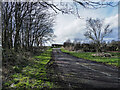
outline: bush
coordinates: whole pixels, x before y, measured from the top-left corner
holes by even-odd
[[[97,54],[92,54],[93,57],[97,56],[104,57],[109,57],[113,56],[109,53],[95,53]]]

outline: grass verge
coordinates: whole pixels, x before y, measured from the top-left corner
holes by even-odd
[[[75,52],[66,50],[62,48],[61,51],[67,53],[69,53],[71,55],[76,56],[76,57],[85,59],[89,60],[103,63],[111,65],[120,67],[120,60],[118,56],[120,56],[120,53],[118,52],[108,52],[111,53],[112,57],[100,57],[98,56],[94,57],[91,55],[96,53],[94,52]]]
[[[31,58],[30,59],[28,63],[23,68],[23,65],[15,66],[13,68],[15,71],[16,72],[9,77],[12,79],[8,81],[3,84],[4,89],[13,89],[11,88],[16,89],[14,88],[18,89],[21,88],[19,89],[24,88],[30,89],[33,88],[31,89],[36,88],[53,88],[57,87],[51,82],[50,83],[48,76],[47,78],[47,73],[46,66],[49,61],[50,61],[51,57],[51,55],[52,49],[50,49],[46,50],[43,54],[42,52],[39,56],[34,56]]]

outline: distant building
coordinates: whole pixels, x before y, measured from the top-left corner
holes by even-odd
[[[52,47],[62,47],[64,45],[60,44],[52,44]]]

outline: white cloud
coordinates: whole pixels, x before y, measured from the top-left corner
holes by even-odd
[[[84,19],[75,19],[75,18],[68,15],[65,16],[61,17],[60,17],[57,22],[57,25],[55,27],[55,32],[54,32],[56,36],[57,34],[57,38],[55,39],[55,43],[62,43],[69,38],[71,39],[79,37],[75,35],[79,34],[80,38],[84,38],[83,34],[84,32],[85,27],[85,23],[86,23]]]
[[[86,18],[93,17],[91,18],[96,18],[105,19],[105,24],[111,24],[111,28],[117,28],[118,26],[118,14],[115,15],[114,12],[109,15],[106,13],[108,9],[106,10],[100,9],[102,10],[89,10],[81,9],[79,10],[83,12],[80,12],[80,16],[84,19],[79,19],[72,15],[63,15],[59,14],[56,19],[56,23],[54,27],[55,31],[54,32],[56,36],[57,34],[57,38],[56,38],[54,43],[61,43],[61,44],[69,38],[71,39],[78,38],[85,40],[84,34],[86,25]],[[114,40],[118,34],[117,35],[117,31],[114,30],[113,34],[108,37],[106,37],[106,41],[108,38],[110,41],[111,36]]]
[[[85,39],[84,35],[86,23],[86,18],[91,17],[97,18],[103,15],[98,11],[88,9],[90,10],[87,10],[83,8],[79,10],[83,12],[80,12],[80,15],[82,19],[78,19],[76,16],[72,15],[65,15],[59,14],[56,18],[56,23],[54,28],[55,30],[54,32],[57,37],[55,40],[55,43],[62,43],[68,39],[68,38],[72,39],[76,38]],[[96,11],[96,15],[95,13]]]
[[[105,24],[110,24],[111,28],[117,28],[118,26],[118,14],[114,15],[116,16],[112,16],[105,19]]]
[[[115,15],[110,17],[109,17],[105,19],[105,24],[110,24],[111,29],[113,29],[112,33],[103,40],[105,40],[109,41],[110,40],[118,40],[118,14]]]

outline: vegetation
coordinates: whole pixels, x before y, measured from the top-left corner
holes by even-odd
[[[49,61],[50,61],[51,57],[51,53],[52,49],[50,49],[46,50],[43,54],[42,52],[39,56],[33,56],[29,61],[26,66],[23,67],[22,65],[18,66],[13,66],[13,68],[15,72],[16,73],[11,74],[10,79],[11,77],[11,79],[3,84],[3,88],[7,89],[10,88],[8,89],[13,88],[28,88],[26,89],[35,88],[53,88],[56,86],[51,82],[50,82],[48,77],[47,74],[46,66]]]
[[[53,29],[52,29],[54,22],[53,13],[49,12],[48,9],[50,8],[46,7],[46,8],[42,6],[41,5],[39,2],[2,2],[2,36],[2,45],[3,49],[14,49],[15,53],[16,52],[21,49],[26,49],[26,50],[35,46],[41,46],[47,42],[52,40],[54,36]]]
[[[104,37],[111,33],[112,31],[113,30],[108,27],[110,27],[109,23],[108,25],[104,25],[102,20],[98,19],[93,19],[91,18],[86,21],[87,23],[87,27],[86,25],[87,29],[87,30],[84,35],[85,37],[92,40],[96,46],[96,51],[99,52],[100,52],[100,48],[101,49]]]
[[[20,88],[43,88],[47,87],[48,88],[52,88],[57,87],[51,82],[50,82],[48,77],[47,76],[47,71],[46,67],[51,58],[51,49],[45,51],[46,48],[43,48],[43,45],[45,45],[45,43],[53,41],[54,36],[55,37],[53,29],[55,13],[51,12],[50,13],[51,9],[55,11],[56,13],[59,11],[66,14],[71,14],[73,13],[78,15],[79,17],[77,7],[72,6],[69,4],[64,3],[60,5],[60,7],[55,3],[42,0],[41,2],[2,2],[1,5],[2,9],[1,7],[2,13],[1,11],[2,35],[2,46],[2,71],[3,89]],[[85,8],[99,8],[103,6],[117,6],[111,3],[101,2],[101,1],[96,3],[94,2],[89,2],[86,0],[79,1],[73,0],[73,2],[82,6]],[[39,55],[37,55],[38,53],[39,51]]]
[[[92,42],[86,43],[81,43],[81,41],[79,40],[71,42],[68,42],[68,39],[65,43],[64,41],[63,47],[68,50],[73,51],[77,51],[90,52],[96,52],[96,44]],[[101,47],[99,48],[102,48],[98,51],[103,52],[114,51],[118,51],[120,47],[119,45],[120,41],[111,40],[113,41],[109,42],[105,42],[105,40],[102,44],[101,42]]]
[[[34,83],[38,82],[42,84],[43,82],[41,78],[47,77],[46,76],[46,70],[44,66],[50,59],[49,52],[48,54],[44,53],[46,55],[41,55],[37,57],[32,58],[33,56],[41,53],[47,49],[43,45],[53,39],[55,35],[53,30],[54,18],[55,15],[51,12],[49,12],[49,7],[43,7],[43,5],[47,5],[44,3],[41,5],[42,2],[2,2],[1,5],[2,9],[1,7],[2,13],[1,11],[2,35],[2,60],[2,72],[3,88],[22,87],[28,88],[29,87],[35,87]],[[35,79],[31,79],[34,77],[36,77]],[[47,82],[50,84],[52,83]],[[36,76],[39,75],[41,76]],[[43,74],[42,72],[43,70]]]
[[[96,56],[94,57],[91,55],[96,53],[94,52],[75,52],[66,50],[62,48],[61,50],[62,52],[69,53],[71,55],[81,58],[89,60],[103,63],[116,66],[120,66],[120,61],[118,56],[120,56],[120,53],[118,52],[108,52],[112,54],[112,57],[102,57]]]

